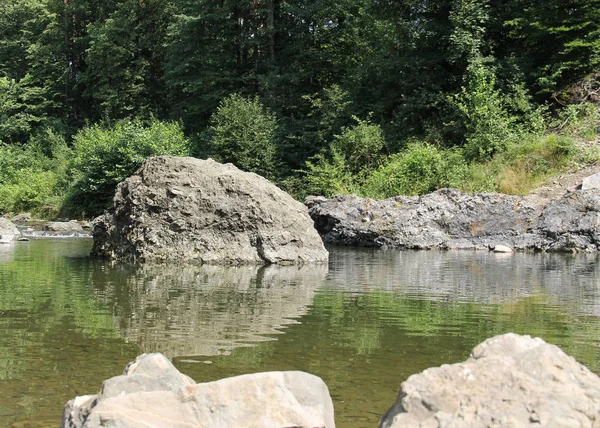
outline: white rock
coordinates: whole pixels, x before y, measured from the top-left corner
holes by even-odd
[[[582,181],[581,189],[584,191],[589,190],[599,190],[600,188],[600,173],[598,173],[584,178]]]
[[[326,385],[319,377],[299,371],[259,373],[239,376],[206,383],[194,384],[192,380],[178,372],[166,358],[160,354],[141,355],[126,369],[125,374],[105,381],[101,393],[94,397],[79,397],[66,404],[61,427],[78,428],[91,428],[113,426],[122,428],[135,427],[179,427],[190,426],[215,428],[296,427],[317,428],[334,428],[333,404]]]
[[[20,232],[16,225],[15,225],[10,221],[0,216],[0,243],[4,244],[9,243],[19,236]]]
[[[380,421],[379,428],[438,427],[467,427],[472,428],[497,427],[585,427],[594,428],[600,426],[600,378],[557,347],[537,338],[510,333],[491,338],[474,348],[469,359],[462,363],[433,368],[412,376],[402,384],[397,400]],[[464,381],[468,369],[469,379]]]

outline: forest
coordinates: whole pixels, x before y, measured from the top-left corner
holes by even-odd
[[[163,154],[214,158],[263,175],[299,199],[309,194],[353,193],[374,198],[427,193],[441,187],[456,187],[466,192],[495,191],[521,195],[557,170],[600,161],[598,142],[600,107],[600,0],[126,0],[4,0],[0,21],[0,214],[30,211],[42,217],[89,217],[99,214],[110,204],[116,185],[134,171],[146,157]]]

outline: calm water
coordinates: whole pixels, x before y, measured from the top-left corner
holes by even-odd
[[[171,358],[179,369],[200,382],[250,372],[277,370],[303,370],[321,376],[330,388],[339,428],[375,426],[381,414],[393,403],[399,384],[412,374],[432,366],[464,360],[475,345],[489,336],[511,331],[539,336],[560,346],[595,371],[600,373],[600,286],[597,256],[533,254],[499,255],[475,252],[404,252],[345,249],[331,249],[329,267],[263,267],[219,268],[166,264],[135,268],[88,260],[91,240],[43,239],[0,246],[0,426],[24,427],[59,426],[63,403],[75,396],[99,392],[102,380],[120,374],[127,363],[142,352],[161,351]]]

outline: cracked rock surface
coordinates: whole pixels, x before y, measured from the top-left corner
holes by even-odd
[[[94,221],[92,255],[130,261],[160,260],[234,264],[251,263],[282,264],[327,262],[328,255],[305,206],[267,180],[253,173],[243,172],[231,164],[221,164],[214,161],[191,158],[161,156],[146,160],[136,173],[118,185],[112,208]]]

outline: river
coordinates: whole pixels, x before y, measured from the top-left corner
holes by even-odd
[[[428,367],[465,360],[471,349],[485,338],[510,331],[538,336],[559,346],[596,372],[600,372],[600,287],[597,255],[519,254],[496,254],[484,252],[404,252],[384,250],[330,248],[330,266],[284,267],[200,267],[175,263],[134,267],[88,259],[90,239],[35,239],[0,246],[0,425],[14,427],[59,426],[63,403],[77,395],[97,394],[104,379],[121,374],[125,365],[141,353],[159,351],[171,358],[178,369],[200,382],[251,372],[278,370],[303,370],[324,378],[334,402],[338,428],[374,426],[393,401],[402,380]]]

